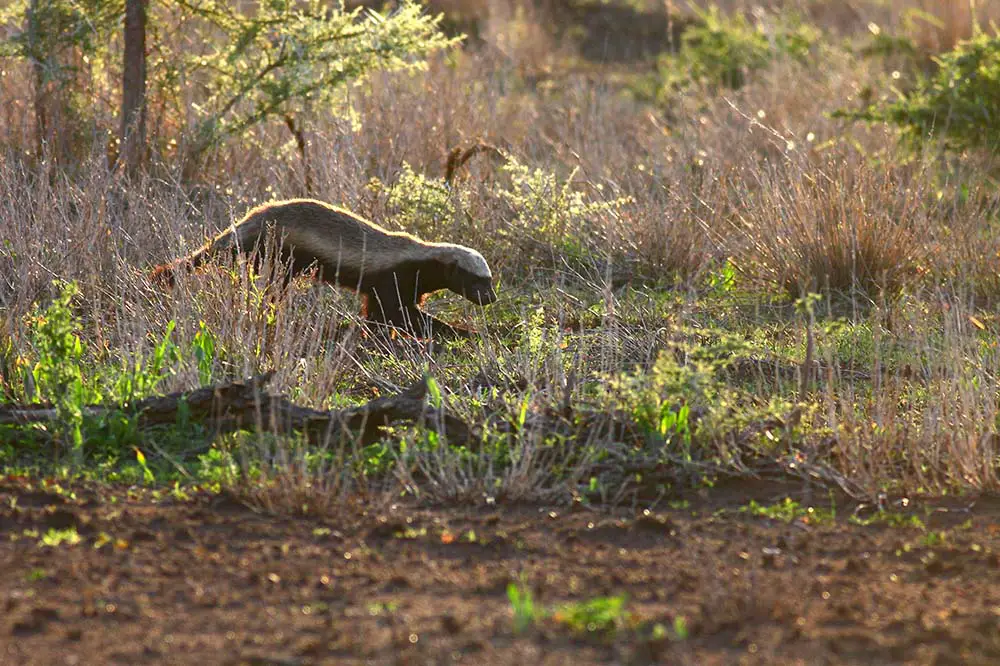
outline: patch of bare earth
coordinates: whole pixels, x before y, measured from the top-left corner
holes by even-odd
[[[692,498],[685,507],[647,514],[537,507],[415,509],[404,506],[338,520],[286,519],[259,515],[219,496],[153,500],[149,493],[99,487],[72,487],[73,496],[20,479],[7,479],[0,490],[0,664],[322,664],[327,663],[424,664],[754,663],[769,664],[999,663],[1000,654],[1000,501],[987,499],[919,504],[917,510],[927,528],[852,525],[845,506],[831,524],[783,523],[734,511],[753,497],[763,504],[781,499],[790,490],[749,484]],[[533,590],[537,607],[549,609],[602,596],[626,594],[629,615],[613,633],[580,635],[550,616],[515,634],[506,586],[516,580]],[[46,532],[73,528],[81,538],[77,544],[42,545]],[[688,636],[681,641],[672,633],[676,616],[684,617]]]

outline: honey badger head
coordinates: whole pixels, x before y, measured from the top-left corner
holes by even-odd
[[[478,251],[464,246],[443,243],[435,244],[439,249],[438,258],[444,273],[443,277],[444,287],[464,297],[471,302],[481,305],[493,303],[497,298],[493,283],[492,271],[485,259]]]

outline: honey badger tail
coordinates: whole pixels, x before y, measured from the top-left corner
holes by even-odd
[[[193,254],[174,261],[156,266],[151,273],[151,280],[156,284],[166,287],[173,287],[175,283],[178,272],[189,272],[207,260],[207,252],[204,247]]]

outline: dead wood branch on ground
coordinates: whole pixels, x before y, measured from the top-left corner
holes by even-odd
[[[118,412],[136,416],[138,429],[143,429],[174,424],[183,409],[187,421],[199,423],[220,434],[243,429],[279,433],[301,432],[311,441],[323,443],[343,437],[359,438],[363,445],[377,440],[383,427],[398,423],[422,421],[430,428],[446,436],[455,444],[469,442],[472,433],[461,419],[426,405],[427,382],[421,380],[399,394],[378,398],[363,405],[339,410],[323,411],[295,405],[283,397],[270,395],[263,390],[273,375],[273,371],[250,378],[245,382],[237,382],[143,399],[131,405],[93,405],[84,408],[84,416],[93,417]],[[56,408],[48,405],[0,404],[0,425],[19,425],[57,420]]]

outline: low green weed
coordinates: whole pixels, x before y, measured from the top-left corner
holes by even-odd
[[[26,574],[26,580],[29,582],[37,582],[43,580],[48,576],[47,572],[43,569],[39,568],[35,568],[30,571]]]
[[[555,621],[568,627],[578,633],[609,633],[625,627],[629,620],[629,615],[625,609],[626,599],[624,595],[609,597],[600,597],[584,601],[567,604],[555,610],[552,616]]]
[[[637,618],[626,610],[627,599],[625,595],[598,597],[581,601],[566,603],[553,608],[544,608],[536,605],[533,595],[529,587],[523,581],[519,583],[511,582],[507,587],[507,593],[514,615],[514,628],[516,633],[521,633],[543,620],[548,620],[581,635],[598,635],[605,636],[621,630],[637,628]],[[683,640],[687,635],[686,625],[682,617],[677,617],[671,638],[677,640]],[[658,632],[654,626],[653,633]]]
[[[647,438],[647,450],[657,450],[676,462],[713,462],[725,464],[732,452],[729,447],[733,433],[746,432],[748,424],[773,422],[776,426],[753,430],[762,436],[757,440],[747,439],[746,444],[772,447],[800,436],[804,423],[786,424],[784,416],[793,410],[791,403],[774,396],[763,402],[756,393],[726,383],[723,371],[750,351],[747,344],[721,333],[718,339],[704,344],[679,343],[660,353],[651,368],[609,377],[602,391],[603,399],[611,409],[627,417]]]
[[[741,508],[739,512],[746,512],[753,516],[777,520],[788,523],[798,520],[810,524],[825,524],[832,523],[836,517],[834,509],[820,509],[810,506],[806,507],[787,497],[782,501],[772,505],[761,505],[752,499],[747,506]]]
[[[80,327],[72,312],[71,302],[78,293],[78,288],[75,283],[58,283],[59,293],[45,310],[36,305],[28,320],[30,340],[37,359],[32,371],[33,383],[37,390],[37,398],[51,401],[55,408],[61,435],[72,444],[73,450],[79,454],[83,444],[83,409],[92,398],[96,397],[92,389],[84,380],[83,362],[84,346],[79,335]]]
[[[849,520],[853,524],[864,526],[883,524],[895,528],[913,528],[921,530],[926,530],[926,525],[918,516],[899,512],[880,509],[873,514],[867,517],[856,515],[851,516]]]
[[[947,541],[947,533],[939,530],[938,531],[932,530],[926,533],[922,538],[922,544],[926,547],[934,547],[942,545]]]
[[[514,613],[514,628],[516,633],[522,633],[536,623],[540,616],[540,610],[536,608],[531,590],[526,584],[510,582],[507,587],[507,595]]]
[[[75,527],[71,527],[62,530],[51,528],[45,532],[38,543],[39,546],[54,548],[64,544],[71,545],[76,545],[82,540]]]
[[[109,389],[107,398],[111,401],[125,403],[153,394],[161,382],[172,374],[174,365],[181,359],[179,348],[170,340],[177,323],[171,319],[167,324],[164,334],[154,348],[148,360],[137,354],[130,365],[125,360],[121,369],[114,372],[108,381]]]
[[[735,266],[731,260],[728,259],[716,270],[709,272],[707,283],[710,293],[715,296],[722,298],[733,292],[736,286],[737,271]]]
[[[204,321],[199,321],[199,327],[191,343],[191,350],[198,367],[199,380],[202,386],[210,385],[212,378],[212,371],[216,355],[216,337],[208,328]]]

